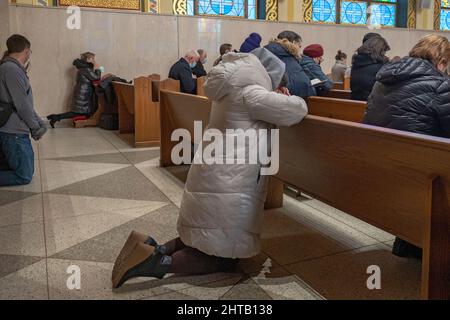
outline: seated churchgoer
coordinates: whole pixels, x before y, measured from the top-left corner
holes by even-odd
[[[198,49],[197,52],[198,53],[200,57],[199,60],[194,68],[192,68],[192,72],[197,78],[202,77],[207,75],[207,73],[204,68],[204,66],[207,62],[207,54],[205,50],[203,49]]]
[[[388,63],[381,68],[376,77],[377,81],[368,100],[367,109],[363,122],[367,124],[428,135],[450,138],[450,80],[443,74],[450,59],[450,43],[446,37],[438,35],[428,35],[423,38],[413,47],[408,56],[399,61]],[[421,249],[397,237],[393,249],[393,253],[402,256],[411,255],[417,257],[421,255]]]
[[[316,92],[309,78],[300,64],[301,54],[300,50],[302,41],[302,38],[296,33],[292,31],[283,31],[278,35],[277,39],[272,40],[265,48],[269,50],[285,63],[289,79],[288,88],[291,94],[301,97],[316,96]]]
[[[193,74],[191,69],[195,68],[200,58],[200,56],[197,51],[192,50],[188,52],[183,57],[172,66],[169,72],[169,78],[180,81],[180,86],[181,92],[191,94],[195,94],[197,85]]]
[[[228,54],[226,53],[232,52],[234,51],[232,45],[227,43],[221,45],[219,50],[220,54],[220,57],[216,59],[213,65],[214,66],[218,65],[222,60],[223,55]]]
[[[376,36],[372,36],[362,44],[364,45],[357,49],[357,53],[353,56],[350,82],[351,90],[351,96],[352,100],[366,101],[370,94],[375,83],[375,79],[376,75],[380,69],[390,59],[384,54],[391,49],[390,48],[386,40],[378,35]]]
[[[331,80],[334,82],[339,83],[343,83],[346,72],[349,68],[347,64],[347,54],[343,52],[340,50],[338,50],[337,54],[335,57],[336,62],[332,68],[331,75]]]
[[[242,44],[240,48],[240,52],[244,53],[248,53],[252,51],[257,48],[259,48],[262,40],[262,37],[257,33],[251,33],[245,40]]]
[[[318,82],[320,83],[314,85],[317,94],[320,94],[320,92],[327,91],[331,90],[333,86],[333,82],[325,75],[320,66],[323,61],[323,57],[324,53],[323,47],[319,44],[313,44],[306,47],[303,52],[303,56],[301,60],[300,59],[300,64],[305,71],[311,81]]]
[[[29,65],[31,57],[31,44],[26,38],[20,35],[13,35],[7,39],[7,51],[0,63],[0,104],[2,111],[0,111],[0,186],[13,186],[29,184],[32,180],[34,173],[34,154],[30,139],[30,132],[33,140],[39,140],[46,132],[45,124],[35,111],[34,107],[32,90],[27,73],[27,68]]]
[[[178,225],[179,238],[170,241],[163,245],[158,245],[156,241],[147,235],[132,232],[117,259],[113,269],[112,280],[115,289],[128,280],[137,277],[153,277],[162,278],[168,273],[197,275],[218,272],[229,272],[234,270],[239,259],[254,257],[261,251],[260,240],[265,197],[268,177],[260,174],[261,164],[247,164],[192,164],[189,172],[179,214]],[[307,106],[303,99],[274,92],[279,86],[285,73],[285,65],[272,54],[263,56],[269,59],[260,61],[254,54],[240,53],[230,53],[223,56],[223,61],[210,72],[204,87],[206,94],[212,101],[211,120],[209,128],[223,133],[226,139],[235,139],[227,135],[227,129],[270,129],[275,125],[288,126],[300,122],[307,113]],[[260,139],[269,143],[268,132],[259,135]],[[218,160],[225,162],[226,150]],[[270,64],[271,75],[264,68]],[[238,160],[235,153],[234,163]],[[205,147],[208,142],[203,142]]]
[[[51,127],[54,128],[55,123],[64,119],[71,119],[78,116],[85,116],[89,117],[93,114],[94,103],[93,96],[95,92],[94,82],[101,80],[101,75],[104,68],[99,66],[95,59],[95,54],[90,52],[81,54],[81,58],[74,60],[73,65],[78,69],[76,83],[73,96],[71,110],[72,111],[60,114],[52,114],[46,117],[50,122]]]

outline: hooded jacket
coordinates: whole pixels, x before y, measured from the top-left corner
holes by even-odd
[[[315,90],[309,78],[302,67],[299,62],[301,58],[300,49],[287,40],[274,39],[265,48],[270,51],[286,64],[286,68],[289,78],[288,88],[291,94],[304,98],[317,95]]]
[[[376,80],[376,75],[381,68],[384,64],[384,62],[377,61],[373,59],[370,55],[366,54],[355,54],[352,60],[352,64],[350,84],[351,88],[351,96],[352,100],[368,101],[367,100],[372,90]]]
[[[260,175],[261,164],[237,164],[237,160],[248,156],[249,147],[247,143],[244,154],[234,153],[227,158],[226,151],[215,150],[215,159],[230,160],[234,164],[193,164],[189,172],[182,200],[178,222],[178,231],[182,242],[207,254],[227,258],[247,258],[257,255],[260,250],[260,238],[267,183],[267,176]],[[295,96],[287,96],[273,92],[272,88],[277,87],[278,83],[273,84],[266,70],[255,55],[242,53],[230,53],[223,56],[223,62],[212,69],[207,78],[204,87],[205,94],[212,100],[212,108],[208,130],[213,130],[223,135],[225,141],[241,135],[235,131],[234,133],[226,132],[227,129],[256,129],[273,129],[276,125],[287,126],[300,122],[307,113],[307,107],[304,100]],[[284,72],[284,65],[279,61],[278,76],[272,67],[272,78],[280,82]],[[209,158],[204,150],[210,145],[204,141],[196,154],[196,158],[204,156],[205,162]],[[259,137],[261,143],[268,143],[270,134],[263,132]]]
[[[417,58],[406,57],[397,62],[386,64],[378,73],[376,79],[377,81],[369,98],[366,112],[363,122],[371,125],[441,137],[450,137],[450,80],[432,65],[429,61]]]
[[[319,85],[315,87],[316,93],[319,94],[322,92],[331,90],[333,86],[333,82],[324,74],[320,66],[309,56],[303,55],[302,59],[300,60],[300,64],[304,70],[310,80],[317,79],[325,83]]]
[[[72,104],[72,111],[76,113],[83,114],[91,114],[93,111],[93,99],[94,89],[93,82],[101,79],[101,70],[94,70],[93,64],[80,59],[76,59],[72,64],[78,69],[76,85],[74,91],[73,99]]]

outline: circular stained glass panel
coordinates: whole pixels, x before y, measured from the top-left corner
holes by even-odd
[[[358,3],[354,2],[351,2],[346,8],[345,13],[347,20],[351,23],[356,24],[360,22],[363,18],[363,15],[365,15],[365,11],[362,6]]]
[[[325,22],[323,21],[328,21],[332,13],[332,9],[330,3],[326,0],[318,0],[314,2],[313,7],[313,15],[315,19],[315,21],[320,21]]]
[[[233,9],[234,4],[234,0],[210,0],[210,4],[211,8],[216,14],[223,15],[228,15]]]

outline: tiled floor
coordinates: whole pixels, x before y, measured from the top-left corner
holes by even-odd
[[[36,155],[36,174],[32,184],[22,187],[0,189],[0,299],[261,299],[415,299],[419,297],[421,265],[420,261],[395,257],[390,252],[393,236],[313,199],[286,196],[284,208],[266,212],[261,254],[254,258],[241,261],[238,273],[189,277],[172,275],[162,280],[148,279],[134,279],[115,292],[111,288],[110,279],[112,264],[129,233],[133,229],[152,235],[161,243],[176,237],[176,223],[187,167],[162,169],[158,167],[159,149],[134,149],[116,133],[93,128],[86,129],[58,128],[50,131],[41,142],[34,144]],[[371,264],[381,267],[381,290],[368,290],[366,283],[369,275],[366,270]],[[70,290],[67,285],[71,275],[68,271],[69,266],[77,266],[81,272],[81,289]]]

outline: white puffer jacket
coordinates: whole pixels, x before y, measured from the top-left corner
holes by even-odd
[[[257,255],[260,251],[260,238],[267,183],[267,178],[260,175],[261,166],[257,164],[193,164],[189,172],[183,196],[178,224],[178,232],[181,239],[185,244],[210,255],[228,258],[247,258]],[[223,56],[223,62],[212,69],[204,86],[206,95],[213,101],[209,129],[218,129],[225,135],[225,129],[272,129],[276,126],[289,126],[300,122],[308,112],[305,101],[299,97],[282,95],[272,91],[273,85],[268,73],[257,57],[253,54],[231,53]],[[284,65],[280,60],[281,64],[279,80],[284,73]]]

